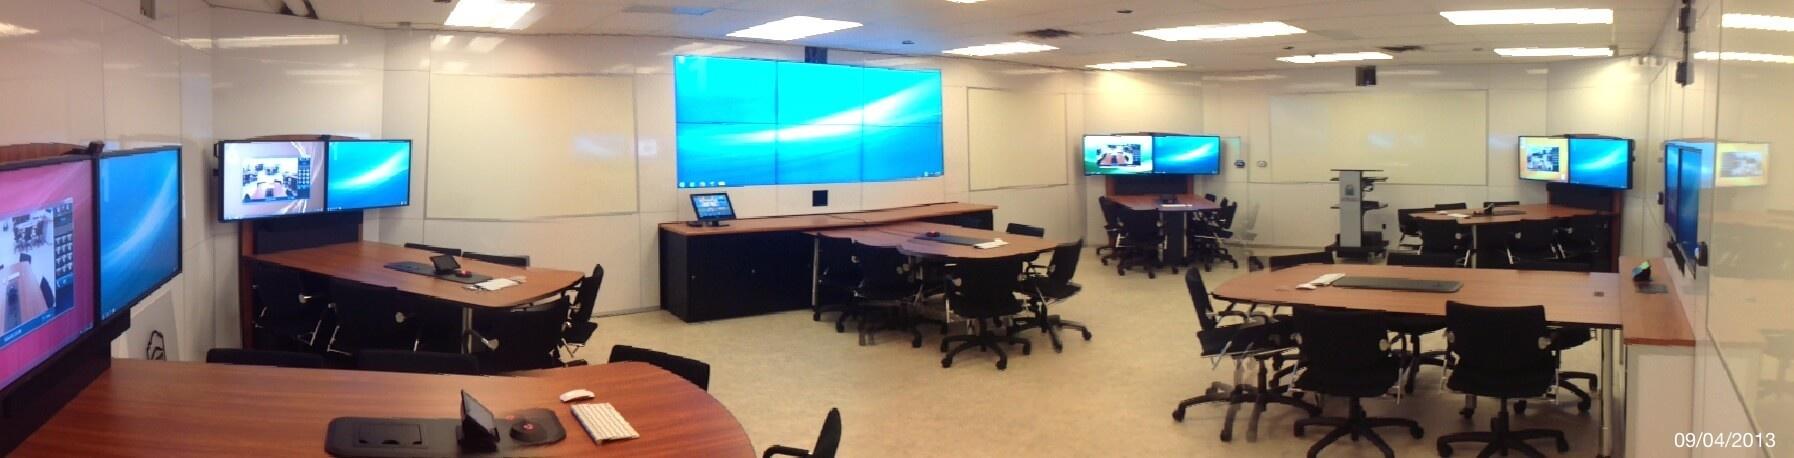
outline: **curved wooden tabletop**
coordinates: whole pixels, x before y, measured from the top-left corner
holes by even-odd
[[[1496,208],[1497,212],[1507,211],[1512,212],[1517,211],[1522,213],[1491,216],[1475,216],[1476,209],[1446,210],[1442,213],[1438,211],[1426,211],[1413,213],[1413,218],[1429,220],[1455,220],[1461,225],[1479,225],[1517,222],[1525,220],[1558,219],[1588,215],[1611,214],[1607,212],[1552,204],[1525,204],[1527,205],[1501,206]],[[1461,218],[1451,216],[1447,213],[1473,215]]]
[[[1191,194],[1174,195],[1176,202],[1169,204],[1162,202],[1159,195],[1121,195],[1109,196],[1110,199],[1130,209],[1141,211],[1188,212],[1217,210],[1221,208],[1217,203]]]
[[[492,308],[505,308],[529,304],[568,289],[584,277],[580,272],[541,268],[520,268],[457,257],[462,266],[473,273],[498,278],[525,277],[525,283],[497,291],[477,291],[467,289],[465,284],[385,268],[386,264],[407,261],[429,264],[429,258],[439,253],[382,243],[363,241],[257,255],[253,259],[332,277],[355,281],[370,285],[395,288],[406,293],[432,297],[462,304]]]
[[[1619,329],[1622,323],[1618,274],[1388,266],[1376,265],[1337,265],[1309,264],[1276,271],[1263,271],[1242,276],[1226,282],[1213,292],[1215,297],[1230,301],[1275,304],[1299,304],[1424,315],[1443,316],[1447,300],[1483,306],[1512,306],[1545,305],[1548,321],[1557,324]],[[1325,287],[1314,290],[1299,290],[1296,286],[1330,273],[1341,273],[1351,276],[1369,276],[1458,281],[1463,287],[1454,293],[1411,292]]]
[[[937,223],[919,222],[905,222],[885,225],[807,232],[813,235],[834,238],[847,238],[861,244],[878,247],[891,247],[911,256],[959,259],[992,259],[1046,252],[1055,249],[1059,244],[1042,238]],[[985,239],[1003,239],[1008,245],[989,249],[984,249],[918,238],[930,231],[948,235]]]
[[[644,363],[620,363],[536,371],[521,377],[461,376],[239,366],[217,364],[114,360],[111,367],[10,455],[19,457],[116,456],[323,456],[327,423],[337,417],[459,418],[459,391],[465,390],[499,415],[526,408],[553,409],[569,436],[557,444],[529,449],[530,456],[670,456],[751,457],[756,455],[744,429],[727,409],[706,392],[668,372]],[[581,387],[597,393],[594,402],[610,402],[642,436],[636,439],[595,444],[571,416],[570,408],[557,400],[559,393]]]

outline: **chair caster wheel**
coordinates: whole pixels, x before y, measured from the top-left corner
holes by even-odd
[[[1413,427],[1410,432],[1412,437],[1415,439],[1420,439],[1424,437],[1424,429],[1420,427]]]
[[[1305,428],[1300,426],[1296,426],[1293,431],[1293,435],[1298,438],[1305,437]]]
[[[1516,401],[1514,407],[1513,405],[1514,410],[1517,415],[1524,415],[1527,409],[1527,403],[1524,401]]]
[[[1156,279],[1156,274],[1152,272],[1147,272],[1149,279]]]
[[[1592,407],[1592,401],[1586,401],[1579,402],[1578,407],[1579,413],[1584,414],[1589,413]]]
[[[1054,349],[1055,353],[1063,353],[1063,349],[1062,345],[1054,345],[1053,349]],[[1023,354],[1026,355],[1026,353]]]
[[[1220,440],[1224,442],[1230,442],[1232,436],[1231,431],[1222,431],[1219,436]]]
[[[1177,422],[1183,422],[1185,418],[1185,411],[1182,409],[1177,409],[1172,414],[1172,418]]]
[[[1459,410],[1459,415],[1466,418],[1471,418],[1474,414],[1474,409],[1469,408],[1465,408]]]
[[[1447,458],[1451,456],[1454,450],[1448,446],[1442,445],[1438,447],[1438,451],[1441,458]]]
[[[944,368],[950,368],[952,364],[952,360],[948,359],[943,359],[941,362],[941,366]]]
[[[1006,370],[1007,366],[1007,362],[1005,361],[1000,361],[996,363],[996,366],[999,371]]]
[[[840,323],[836,323],[835,328],[836,332],[839,333],[844,333],[845,329],[844,324]]]
[[[1570,446],[1566,439],[1559,438],[1556,443],[1557,447],[1556,446],[1558,453],[1568,453],[1570,450]]]
[[[1089,331],[1083,331],[1082,334],[1083,339],[1087,341],[1091,340],[1093,336]]]
[[[1023,356],[1027,356],[1031,354],[1031,346],[1024,346],[1021,353]]]
[[[921,347],[923,343],[921,339],[914,339],[916,340],[912,340],[912,348],[921,348]]]

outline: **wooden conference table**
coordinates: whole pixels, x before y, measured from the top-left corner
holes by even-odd
[[[1052,250],[1059,245],[1046,239],[1022,235],[929,222],[905,222],[885,225],[814,231],[807,232],[817,237],[850,239],[860,244],[878,247],[895,248],[909,256],[955,259],[993,259],[1039,253]],[[927,232],[938,232],[944,235],[983,239],[1001,239],[1008,243],[1004,246],[984,249],[921,238]]]
[[[496,291],[469,289],[469,285],[422,275],[397,271],[384,266],[392,263],[408,261],[430,264],[429,258],[439,253],[382,243],[362,241],[254,255],[252,259],[316,274],[381,287],[395,288],[400,292],[462,304],[463,351],[468,351],[471,345],[472,307],[499,309],[528,305],[572,288],[584,275],[578,272],[540,268],[522,268],[457,257],[463,268],[474,273],[499,278],[524,277],[525,283]]]
[[[1442,221],[1455,221],[1464,226],[1470,226],[1472,235],[1472,250],[1480,249],[1480,228],[1485,225],[1493,224],[1512,223],[1529,220],[1564,219],[1579,216],[1612,214],[1608,212],[1551,204],[1526,204],[1496,207],[1497,215],[1478,215],[1479,209],[1446,210],[1419,212],[1412,214],[1414,218],[1425,220]],[[1481,253],[1471,257],[1471,267],[1475,267]],[[1465,217],[1456,217],[1451,214],[1470,215]]]
[[[755,454],[745,430],[723,405],[703,390],[670,373],[643,363],[619,363],[532,371],[521,377],[463,376],[282,368],[114,359],[107,370],[13,452],[17,457],[116,456],[323,456],[327,424],[336,417],[460,418],[459,391],[465,390],[500,415],[527,408],[553,409],[568,435],[562,442],[529,450],[532,456],[662,456],[751,457]],[[593,402],[611,402],[642,437],[596,445],[557,398],[560,393],[581,387],[597,393]]]
[[[1192,194],[1171,195],[1175,201],[1169,204],[1161,200],[1162,195],[1129,195],[1107,196],[1112,200],[1133,211],[1160,211],[1166,242],[1160,255],[1165,263],[1173,265],[1183,265],[1187,257],[1186,248],[1189,218],[1184,214],[1191,212],[1212,211],[1221,209],[1218,203]]]
[[[1311,264],[1275,271],[1254,273],[1231,280],[1217,288],[1212,295],[1220,299],[1249,303],[1323,306],[1419,315],[1444,316],[1447,300],[1486,306],[1515,306],[1544,305],[1549,323],[1597,329],[1599,336],[1603,386],[1613,386],[1612,373],[1615,340],[1612,332],[1624,328],[1627,344],[1692,343],[1692,335],[1680,305],[1672,303],[1675,291],[1654,295],[1642,295],[1619,274],[1387,266],[1375,265],[1331,265]],[[1463,287],[1455,293],[1434,293],[1324,287],[1314,290],[1299,290],[1295,286],[1332,272],[1348,275],[1458,281]],[[1611,456],[1611,390],[1601,391],[1599,456]],[[1642,259],[1628,257],[1621,261],[1623,266],[1634,265]],[[1673,269],[1673,266],[1659,264],[1655,269]]]

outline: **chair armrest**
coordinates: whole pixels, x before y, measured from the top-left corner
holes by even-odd
[[[782,455],[803,458],[811,455],[808,450],[776,445],[765,450],[762,458],[769,458]]]

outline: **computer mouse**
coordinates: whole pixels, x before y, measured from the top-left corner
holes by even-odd
[[[512,438],[525,443],[540,443],[548,440],[549,437],[547,429],[531,421],[519,419],[511,425],[510,435]]]
[[[463,269],[455,271],[455,276],[463,278],[468,278],[472,276],[472,274],[470,271]]]
[[[576,389],[565,392],[559,396],[560,401],[564,403],[582,400],[587,400],[595,398],[595,393],[585,389]]]
[[[939,237],[941,236],[941,232],[937,231],[929,231],[924,234],[928,237]]]

